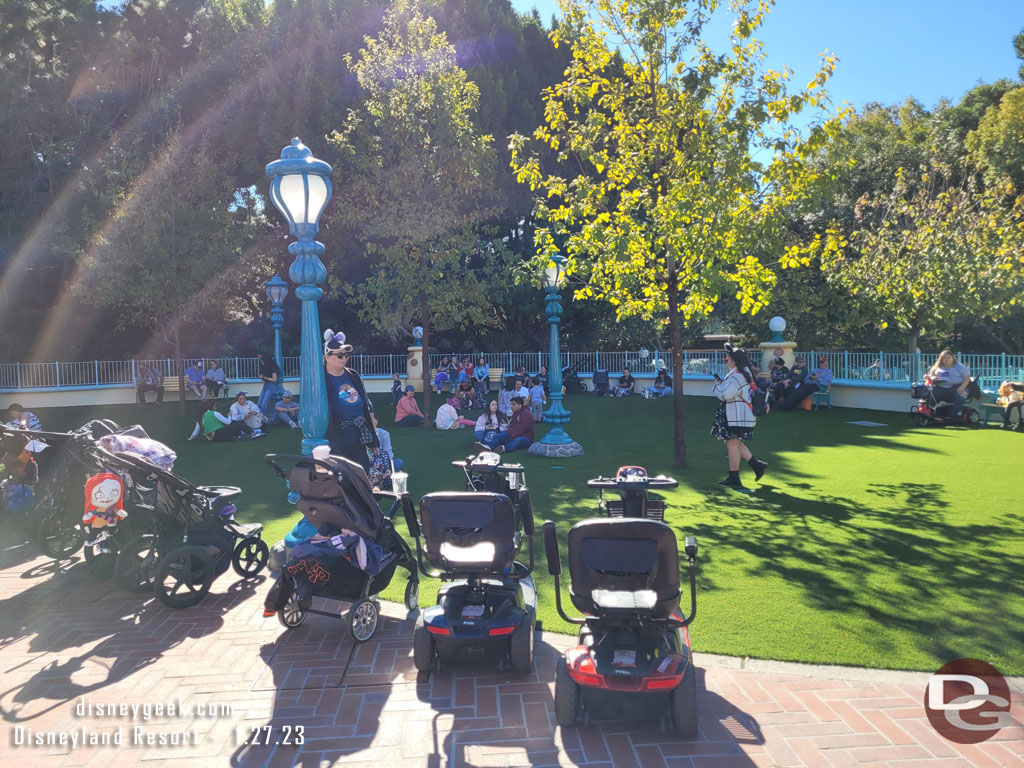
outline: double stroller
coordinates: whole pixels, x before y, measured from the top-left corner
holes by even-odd
[[[369,640],[376,631],[380,607],[377,595],[388,586],[400,565],[410,573],[404,595],[406,607],[411,611],[418,606],[418,577],[415,560],[409,547],[394,528],[393,519],[400,507],[405,509],[406,519],[416,519],[409,495],[373,490],[362,467],[337,455],[322,459],[305,456],[269,454],[264,459],[290,489],[289,497],[318,532],[313,538],[297,543],[265,601],[265,617],[276,613],[282,625],[289,629],[298,627],[310,613],[339,617],[341,603],[352,603],[348,618],[351,634],[360,643]],[[392,503],[387,514],[378,506],[377,499],[390,499]]]
[[[86,558],[97,575],[113,574],[120,585],[132,592],[141,593],[152,590],[161,602],[173,608],[185,608],[198,604],[210,590],[213,580],[231,566],[243,579],[259,574],[267,563],[270,551],[261,538],[263,526],[258,523],[241,524],[233,518],[237,508],[233,502],[242,493],[240,488],[229,486],[198,486],[136,454],[125,452],[112,453],[95,446],[91,451],[99,466],[120,476],[124,480],[127,517],[108,535],[95,537],[86,543]]]
[[[418,522],[410,505],[407,511],[409,529],[416,538],[417,556],[423,574],[443,580],[435,605],[423,610],[414,629],[414,665],[425,673],[444,661],[475,656],[499,661],[501,666],[520,676],[532,671],[537,599],[531,575],[534,563],[532,507],[522,464],[502,464],[500,454],[484,452],[453,464],[464,469],[467,477],[467,491],[430,493],[421,499]],[[529,552],[529,565],[515,562],[525,534]]]
[[[630,503],[624,496],[622,505],[607,504],[607,514],[620,516],[584,520],[569,530],[567,545],[571,603],[583,616],[569,616],[563,608],[560,590],[561,565],[555,525],[549,521],[544,523],[544,542],[549,573],[554,577],[557,612],[565,621],[579,625],[578,645],[568,650],[555,666],[555,720],[564,727],[593,712],[604,712],[616,705],[634,714],[645,702],[658,707],[681,736],[694,737],[698,731],[697,686],[688,628],[696,614],[696,585],[695,566],[698,547],[695,537],[686,537],[685,550],[689,565],[690,609],[685,617],[680,610],[679,557],[675,532],[662,521],[644,516],[657,510],[653,504]],[[640,467],[620,469],[618,490],[639,496],[650,482]],[[675,480],[659,477],[657,485],[670,488]]]

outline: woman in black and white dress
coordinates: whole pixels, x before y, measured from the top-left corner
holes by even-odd
[[[715,373],[716,383],[712,391],[720,400],[711,432],[712,436],[724,441],[728,451],[729,473],[727,478],[719,482],[720,485],[742,488],[742,483],[739,477],[740,460],[745,459],[754,472],[755,480],[760,480],[767,468],[767,463],[755,458],[745,443],[752,440],[756,421],[751,405],[751,388],[754,378],[748,357],[744,351],[727,344],[726,363],[729,371],[723,379]]]

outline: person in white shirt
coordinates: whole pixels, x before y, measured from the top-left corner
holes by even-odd
[[[230,406],[229,413],[232,421],[242,421],[253,430],[253,437],[261,435],[261,428],[266,418],[260,410],[256,403],[247,400],[247,396],[245,392],[240,392],[236,394],[235,402]]]
[[[756,459],[744,443],[753,439],[756,420],[751,404],[750,388],[754,378],[747,355],[743,350],[733,348],[731,344],[726,344],[726,361],[728,372],[724,379],[714,374],[716,383],[712,391],[721,401],[716,412],[711,435],[725,442],[728,455],[729,473],[726,479],[719,482],[720,485],[743,488],[739,475],[739,463],[741,458],[746,460],[755,473],[755,480],[759,481],[766,470],[768,463]]]

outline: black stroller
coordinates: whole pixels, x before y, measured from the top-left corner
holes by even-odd
[[[593,372],[592,381],[594,389],[594,393],[599,396],[611,396],[613,392],[610,387],[609,378],[609,373],[607,369],[598,369]]]
[[[503,464],[498,453],[486,452],[452,464],[466,470],[468,492],[446,492],[427,494],[420,502],[421,526],[409,521],[417,542],[417,557],[423,574],[448,582],[439,589],[436,605],[424,610],[418,618],[414,632],[414,664],[419,671],[428,671],[446,659],[494,655],[516,675],[527,675],[533,668],[533,643],[536,626],[536,590],[531,575],[534,563],[532,507],[521,464]],[[528,567],[515,561],[525,533],[529,549]],[[424,559],[436,570],[430,571],[422,564]]]
[[[688,626],[696,615],[695,561],[697,553],[697,539],[687,536],[685,550],[689,563],[690,589],[690,613],[685,618],[680,612],[679,560],[675,534],[665,523],[645,518],[589,519],[576,524],[567,535],[571,601],[583,618],[569,617],[562,608],[560,589],[561,568],[555,528],[550,520],[543,525],[548,570],[555,580],[556,608],[564,620],[580,625],[579,643],[557,661],[555,683],[555,715],[560,726],[574,725],[580,715],[614,702],[633,710],[644,698],[663,697],[667,706],[662,708],[680,735],[693,738],[697,732],[696,676],[690,648]]]
[[[240,488],[229,486],[197,486],[135,454],[123,452],[112,453],[95,446],[92,451],[101,467],[118,473],[125,481],[129,524],[101,544],[115,558],[113,572],[119,584],[130,591],[140,593],[153,589],[160,601],[172,608],[184,608],[198,604],[208,593],[215,577],[224,573],[230,565],[244,579],[259,574],[268,562],[269,550],[261,538],[263,525],[259,523],[241,524],[234,519],[236,507],[232,501],[242,493]]]
[[[580,377],[580,372],[586,363],[582,361],[572,366],[563,366],[562,371],[563,384],[566,394],[578,393],[587,391],[587,385]]]
[[[289,629],[298,627],[310,613],[338,617],[342,601],[353,603],[348,615],[351,633],[357,642],[369,641],[376,629],[379,615],[378,594],[389,585],[398,565],[410,572],[405,594],[405,605],[410,611],[418,607],[418,576],[415,559],[408,545],[394,528],[393,519],[399,507],[405,508],[406,519],[416,521],[410,495],[373,490],[362,467],[337,455],[323,460],[306,456],[269,454],[265,458],[267,463],[298,497],[296,504],[303,514],[324,536],[297,544],[265,602],[264,616],[277,614],[282,625]],[[378,506],[377,499],[392,499],[392,505],[385,515]]]
[[[144,429],[137,425],[123,429],[112,420],[92,420],[72,432],[51,432],[36,430],[15,430],[5,426],[5,432],[50,446],[37,455],[39,478],[34,490],[35,502],[28,526],[30,539],[44,555],[58,560],[70,557],[81,548],[83,543],[81,523],[83,486],[86,478],[100,470],[92,450],[100,437],[112,434],[148,437]]]

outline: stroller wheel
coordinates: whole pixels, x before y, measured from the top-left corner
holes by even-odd
[[[156,570],[155,589],[158,598],[166,605],[173,608],[184,608],[193,606],[199,603],[211,588],[215,573],[213,561],[207,547],[192,545],[185,545],[172,550],[160,560]]]
[[[51,496],[46,496],[36,508],[36,521],[33,527],[32,541],[42,553],[51,558],[61,560],[68,558],[84,545],[77,522],[69,525],[65,519],[63,504]]]
[[[407,583],[405,591],[404,600],[405,607],[410,611],[416,610],[419,605],[418,601],[419,585],[417,580],[410,579]]]
[[[120,586],[130,592],[139,594],[147,592],[152,590],[156,571],[158,556],[156,549],[156,538],[151,534],[140,534],[132,537],[118,555],[115,564],[115,576]]]
[[[308,614],[308,612],[299,599],[297,595],[293,593],[288,599],[284,607],[279,610],[277,614],[279,622],[286,628],[291,629],[295,628],[302,624]]]
[[[413,646],[413,658],[415,668],[421,672],[430,672],[434,664],[435,646],[434,640],[426,628],[422,614],[418,618],[414,629]]]
[[[557,723],[563,727],[575,725],[579,712],[579,687],[569,676],[564,656],[559,658],[556,664],[555,687],[555,711]]]
[[[510,657],[512,673],[520,676],[529,674],[533,669],[534,627],[528,616],[523,618],[513,633],[510,640]]]
[[[239,543],[232,552],[232,566],[236,573],[244,578],[255,576],[261,572],[269,560],[269,546],[259,538],[248,538]]]
[[[363,599],[356,602],[350,610],[349,618],[352,635],[357,642],[365,642],[371,638],[375,632],[378,621],[378,605],[370,600]]]
[[[672,707],[671,712],[673,725],[678,733],[685,738],[696,738],[698,731],[697,690],[696,679],[696,669],[691,659],[690,664],[681,683],[672,693]]]

